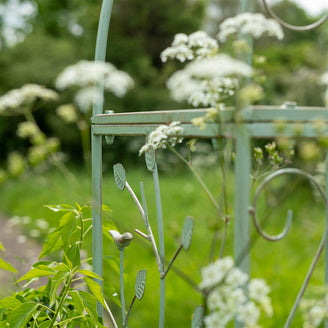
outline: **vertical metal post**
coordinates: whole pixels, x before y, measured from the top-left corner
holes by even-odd
[[[250,225],[248,208],[249,210],[250,190],[249,192],[250,185],[249,181],[250,171],[250,142],[248,133],[244,124],[241,123],[236,126],[236,150],[235,173],[235,200],[234,198],[235,206],[234,233],[234,253],[235,259],[239,268],[246,273],[249,274],[250,270],[250,258],[249,254],[250,236]]]
[[[92,239],[93,268],[93,271],[98,274],[101,278],[103,275],[103,264],[102,260],[103,256],[102,224],[102,137],[92,133],[92,216],[93,220]],[[98,315],[102,317],[102,307],[100,303],[98,303]],[[98,281],[101,286],[102,288],[102,281]]]
[[[103,261],[102,263],[103,253],[102,226],[102,137],[94,135],[92,131],[91,141],[92,153],[92,216],[93,220],[92,243],[93,265],[93,271],[102,277],[103,275]],[[98,28],[95,55],[95,61],[105,61],[107,45],[109,26],[112,10],[113,0],[103,0],[101,10]],[[103,86],[100,81],[98,86],[100,98],[93,106],[93,116],[97,114],[103,114]],[[98,303],[97,305],[98,315],[102,317],[102,306]],[[102,281],[98,281],[102,289],[103,287]]]
[[[157,214],[158,225],[159,243],[160,267],[160,271],[161,275],[165,273],[165,252],[164,235],[163,218],[161,201],[160,192],[158,172],[156,161],[153,172],[154,187],[155,189],[156,204]],[[160,301],[159,324],[159,328],[164,328],[165,312],[165,277],[161,277],[160,282]]]

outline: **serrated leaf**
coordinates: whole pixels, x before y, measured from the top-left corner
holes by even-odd
[[[98,322],[97,305],[97,301],[96,297],[87,292],[83,291],[78,291],[78,293],[80,296],[83,302],[85,309],[92,319],[96,322]]]
[[[125,170],[122,164],[118,163],[113,166],[115,183],[116,183],[117,187],[121,190],[122,190],[125,188],[126,176]]]
[[[185,220],[184,222],[182,234],[182,244],[185,249],[188,250],[190,246],[191,242],[192,234],[193,232],[194,220],[193,218],[188,216]]]
[[[72,298],[74,305],[74,306],[78,313],[76,314],[82,314],[84,309],[83,302],[81,297],[79,293],[75,290],[70,290],[69,293]]]
[[[34,311],[36,310],[39,305],[40,304],[36,303],[28,302],[30,303],[25,303],[20,305],[13,310],[10,315],[8,319],[9,327],[14,328],[23,328],[27,327],[27,323],[30,319]]]
[[[193,314],[192,323],[191,327],[194,328],[201,328],[203,327],[204,311],[204,307],[202,306],[198,306],[195,310]]]
[[[0,309],[13,309],[22,304],[17,298],[13,297],[7,297],[1,300],[0,301]]]
[[[72,265],[72,267],[70,268],[80,267],[81,263],[80,254],[80,248],[79,244],[76,243],[71,246],[71,248],[70,246],[66,252],[66,259],[69,259],[68,266]],[[64,262],[65,264],[65,261]]]
[[[102,277],[101,277],[97,274],[89,270],[81,269],[77,272],[84,275],[88,277],[95,278],[101,280],[103,280]]]
[[[17,270],[9,263],[5,261],[1,258],[0,259],[0,269],[1,269],[15,273],[17,273]]]
[[[151,172],[155,171],[154,170],[156,158],[155,155],[155,150],[151,148],[145,152],[145,158],[147,169]]]
[[[147,270],[140,270],[137,274],[135,286],[135,294],[138,300],[142,300],[144,294],[146,282],[146,276]]]
[[[41,270],[37,268],[32,268],[32,269],[15,282],[16,283],[20,282],[24,280],[27,280],[41,277],[46,276],[50,277],[48,276],[54,275],[54,273],[50,271],[46,270]]]
[[[39,328],[49,328],[50,324],[51,324],[51,320],[49,320],[42,322],[39,326]]]
[[[101,286],[93,279],[86,277],[84,279],[86,282],[88,287],[91,292],[101,304],[105,307],[106,307],[104,298],[102,293]]]
[[[44,256],[48,255],[54,251],[55,251],[61,248],[62,244],[61,237],[60,239],[61,233],[61,227],[60,227],[56,229],[51,233],[49,234],[44,244],[41,252],[39,256],[39,259],[43,258]]]

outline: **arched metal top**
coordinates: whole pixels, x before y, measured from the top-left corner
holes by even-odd
[[[315,22],[311,24],[303,26],[299,26],[290,24],[281,19],[270,7],[267,2],[267,0],[262,0],[264,6],[266,10],[269,14],[271,16],[276,20],[283,26],[291,30],[300,32],[303,31],[307,31],[312,30],[324,23],[328,18],[328,11],[325,15]]]

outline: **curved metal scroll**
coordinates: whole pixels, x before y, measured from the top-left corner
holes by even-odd
[[[281,19],[270,7],[267,2],[267,0],[262,0],[263,2],[263,4],[266,10],[269,14],[272,17],[276,20],[283,26],[291,30],[298,31],[307,31],[312,30],[324,23],[328,18],[328,13],[325,14],[325,15],[315,22],[311,24],[303,26],[299,26],[290,24]]]
[[[288,169],[282,169],[275,172],[266,177],[258,188],[254,197],[253,203],[253,207],[250,209],[250,213],[252,216],[254,224],[257,230],[262,237],[270,241],[277,241],[285,237],[287,234],[291,225],[292,217],[292,212],[293,211],[289,210],[287,216],[287,221],[284,230],[279,234],[275,236],[270,235],[264,232],[260,225],[258,221],[256,212],[257,202],[260,193],[267,184],[277,177],[287,174],[293,174],[300,175],[308,179],[318,190],[324,202],[326,213],[328,213],[328,200],[323,189],[315,179],[313,176],[304,171],[297,169],[290,168]],[[292,309],[285,323],[284,328],[290,327],[291,322],[295,314],[296,310],[305,291],[313,272],[326,243],[328,232],[328,225],[326,225],[324,233],[317,251],[308,271],[302,286],[299,292],[295,301]]]

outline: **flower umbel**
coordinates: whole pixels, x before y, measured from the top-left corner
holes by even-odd
[[[216,40],[208,36],[205,32],[201,31],[197,31],[189,35],[189,36],[183,33],[176,34],[172,43],[171,47],[166,48],[161,54],[161,60],[165,63],[169,59],[176,59],[181,62],[185,62],[187,60],[200,59],[205,58],[215,53],[218,49],[218,44]]]
[[[151,149],[155,150],[160,149],[165,149],[168,144],[173,146],[178,143],[181,143],[183,138],[178,136],[183,132],[183,129],[178,121],[174,121],[168,125],[162,125],[158,126],[155,130],[150,133],[147,139],[147,143],[139,150],[139,155],[144,153]]]
[[[268,295],[270,289],[262,279],[253,279],[249,281],[248,275],[241,271],[239,268],[235,267],[232,257],[226,257],[218,260],[203,268],[201,272],[202,277],[202,281],[199,286],[207,295],[207,306],[211,312],[205,317],[204,321],[206,328],[226,327],[236,316],[243,325],[243,327],[256,327],[261,313],[262,308],[268,317],[272,315],[272,310],[271,301]]]

